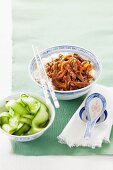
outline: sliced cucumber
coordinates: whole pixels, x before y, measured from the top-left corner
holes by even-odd
[[[35,133],[39,132],[44,129],[47,125],[49,121],[49,111],[47,107],[40,101],[36,98],[25,94],[23,94],[16,100],[12,100],[12,99],[7,102],[6,101],[5,107],[7,110],[7,112],[4,112],[0,113],[0,127],[5,131],[10,134],[22,136],[23,135],[31,135]]]
[[[9,112],[4,112],[0,113],[0,123],[1,125],[6,124],[8,124],[10,116]]]
[[[21,115],[25,114],[29,114],[28,110],[24,109],[26,108],[24,107],[19,103],[15,100],[10,100],[10,101],[6,103],[5,107],[9,110],[11,107],[14,111],[15,112]]]
[[[7,132],[7,133],[12,134],[15,132],[16,128],[13,127],[8,124],[3,124],[2,129]]]
[[[23,118],[25,117],[19,119],[21,120],[19,120],[21,123],[25,123],[31,126],[32,122],[31,119],[27,118]]]
[[[14,135],[19,135],[17,136],[24,135],[28,130],[29,132],[30,126],[27,124],[23,124],[23,125],[18,131],[14,132]]]
[[[32,128],[31,126],[30,130],[25,134],[27,135],[31,135],[39,132],[45,128]]]
[[[34,115],[30,115],[26,114],[28,115],[23,115],[23,117],[28,118],[32,120],[34,117]]]
[[[45,105],[41,104],[41,107],[39,111],[36,115],[32,122],[32,127],[35,128],[39,127],[39,125],[45,123],[49,118],[49,114],[47,112],[47,107],[46,109]]]
[[[28,106],[31,113],[36,114],[38,111],[40,107],[40,102],[34,98],[30,96],[22,95],[21,94],[21,99],[23,102],[24,103]]]
[[[11,108],[9,109],[9,113],[13,118],[14,114],[15,114],[13,109]]]
[[[3,112],[1,113],[0,114],[0,118],[3,117],[10,117],[10,116],[9,112]]]
[[[9,120],[9,125],[11,125],[13,127],[17,128],[19,124],[19,115],[17,116],[11,117]]]

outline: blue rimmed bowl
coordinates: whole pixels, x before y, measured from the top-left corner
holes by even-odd
[[[101,64],[98,58],[94,54],[87,50],[83,48],[75,46],[69,45],[61,45],[52,47],[46,49],[41,52],[40,53],[40,54],[43,59],[51,56],[52,54],[52,57],[57,54],[62,53],[62,54],[69,53],[75,53],[79,54],[84,58],[89,60],[93,63],[94,67],[94,76],[95,80],[91,82],[91,84],[83,88],[76,90],[65,91],[61,91],[55,90],[55,93],[58,99],[61,100],[69,100],[77,98],[84,95],[85,94],[91,89],[98,79],[100,75],[102,69]],[[34,77],[34,73],[36,69],[36,65],[35,58],[32,58],[29,65],[29,73],[31,77],[32,80],[41,88],[40,82],[39,84]]]
[[[86,114],[85,107],[82,107],[79,113],[79,116],[81,120],[85,123],[86,123],[88,119]],[[107,110],[105,110],[101,116],[100,116],[96,122],[96,125],[98,125],[104,122],[107,118],[108,114]]]
[[[37,94],[23,92],[23,94],[27,94],[34,97],[38,99],[43,103],[45,104],[49,111],[50,117],[50,119],[48,125],[42,130],[41,131],[31,135],[21,136],[13,135],[6,132],[0,127],[0,132],[1,136],[3,132],[9,139],[16,141],[23,142],[31,141],[38,138],[44,134],[50,127],[53,123],[55,118],[55,110],[52,104],[53,103],[49,103],[47,106],[45,99],[39,95],[35,95]],[[6,111],[5,105],[7,101],[11,100],[12,99],[18,99],[22,93],[16,93],[18,94],[14,94],[5,98],[0,101],[0,113]]]

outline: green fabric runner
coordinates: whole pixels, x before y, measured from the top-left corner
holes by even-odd
[[[113,9],[112,11],[113,1],[111,0],[107,1],[107,0],[102,1],[94,0],[66,0],[32,0],[13,0],[13,86],[12,88],[13,92],[22,91],[27,91],[37,93],[41,93],[36,85],[30,78],[28,71],[28,65],[30,60],[33,56],[31,45],[32,43],[37,45],[41,51],[45,48],[59,44],[71,44],[86,48],[91,51],[101,59],[103,67],[103,71],[98,83],[109,86],[113,86],[113,31],[112,27],[113,23]],[[69,101],[60,101],[61,108],[58,110],[56,110],[56,115],[55,120],[51,128],[42,136],[40,138],[30,142],[21,143],[19,142],[12,142],[12,148],[14,153],[24,155],[78,155],[101,154],[113,154],[113,130],[111,136],[111,144],[103,144],[103,147],[94,149],[80,147],[76,148],[70,148],[66,145],[59,144],[56,137],[60,134],[65,126],[81,103],[85,97],[80,98],[75,100]]]

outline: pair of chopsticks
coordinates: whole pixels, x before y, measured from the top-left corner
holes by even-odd
[[[44,96],[47,104],[49,104],[51,102],[48,90],[49,89],[51,96],[53,100],[54,106],[57,108],[61,107],[60,106],[58,100],[56,96],[52,85],[51,82],[48,77],[43,64],[41,57],[39,53],[38,48],[34,48],[33,44],[32,47],[32,48],[36,62],[37,66],[39,69],[39,75],[40,81],[43,91]]]

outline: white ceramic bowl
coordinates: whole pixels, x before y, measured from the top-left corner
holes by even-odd
[[[48,57],[55,54],[55,55],[60,53],[77,53],[84,57],[85,58],[91,61],[93,64],[95,68],[94,71],[95,69],[95,80],[89,85],[83,88],[77,90],[65,91],[61,91],[55,90],[56,95],[59,100],[69,100],[77,98],[85,94],[91,89],[98,79],[100,75],[102,69],[101,64],[98,58],[93,54],[89,51],[80,47],[68,45],[58,45],[60,46],[51,47],[42,51],[43,52],[40,52],[41,57],[44,58]],[[36,81],[33,74],[36,69],[36,67],[35,58],[34,58],[30,61],[29,68],[29,72],[32,79],[40,88],[42,86],[38,83]]]
[[[25,93],[24,91],[24,94],[27,94],[33,96],[37,98],[44,103],[45,103],[46,106],[48,107],[50,114],[50,120],[48,124],[44,129],[39,132],[32,135],[24,136],[20,136],[12,135],[7,133],[1,128],[0,127],[0,131],[5,134],[11,139],[17,141],[24,142],[33,140],[40,137],[52,124],[54,120],[55,116],[55,110],[52,104],[53,103],[51,103],[47,105],[45,102],[45,99],[44,98],[37,95],[36,95],[29,93]],[[0,114],[2,111],[6,111],[4,110],[5,108],[4,106],[6,102],[7,101],[11,99],[16,99],[21,95],[19,94],[14,94],[16,95],[12,95],[5,98],[1,101],[0,102]]]

